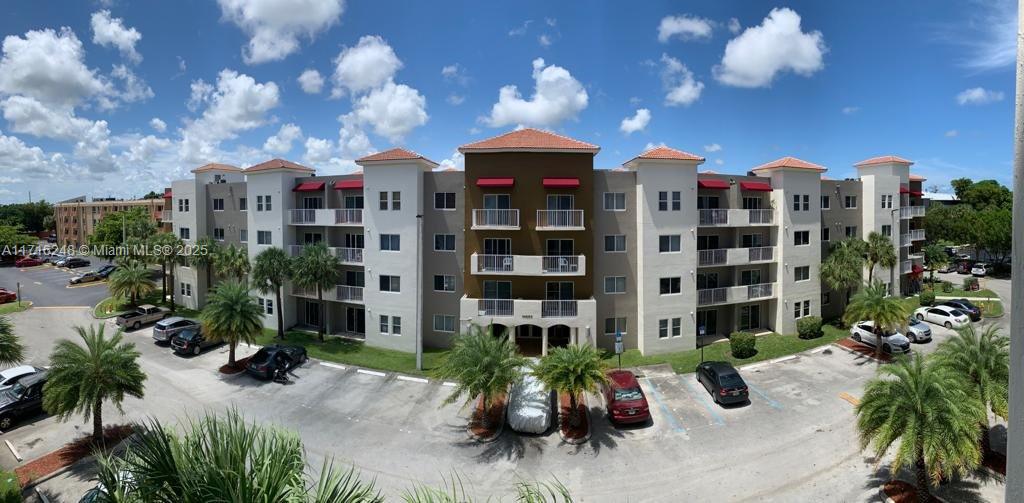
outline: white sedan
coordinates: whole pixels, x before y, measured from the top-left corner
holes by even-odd
[[[970,324],[970,319],[968,315],[957,309],[949,306],[939,305],[940,306],[922,307],[914,311],[914,317],[919,320],[943,326],[949,329],[958,329],[966,326]]]
[[[878,343],[878,336],[875,331],[873,321],[859,321],[850,328],[851,337],[854,341],[866,344],[875,348]],[[910,340],[900,332],[891,329],[886,335],[882,336],[882,348],[884,352],[892,354],[895,353],[910,353]]]

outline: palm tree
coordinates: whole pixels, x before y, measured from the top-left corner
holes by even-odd
[[[25,349],[15,333],[13,325],[6,316],[0,316],[0,365],[14,365],[24,360]]]
[[[113,297],[129,298],[131,306],[137,305],[137,301],[153,292],[157,288],[151,279],[149,269],[140,261],[127,259],[110,275],[108,286]]]
[[[225,248],[221,247],[213,258],[213,265],[220,275],[241,281],[250,269],[247,253],[244,249],[238,248],[232,244]]]
[[[209,297],[199,316],[204,335],[215,341],[222,341],[229,344],[229,366],[235,366],[235,349],[240,342],[250,343],[262,332],[262,311],[253,297],[249,295],[248,285],[232,280],[222,282]]]
[[[171,290],[170,301],[170,309],[173,313],[176,309],[174,296],[176,287],[175,282],[175,270],[177,266],[186,264],[188,257],[183,254],[183,241],[177,237],[170,234],[164,234],[172,237],[166,241],[169,248],[165,253],[165,258],[167,263],[167,267],[169,272],[168,283]]]
[[[909,359],[900,357],[896,363],[879,368],[879,376],[868,382],[860,403],[856,408],[857,422],[862,450],[872,446],[875,459],[882,459],[894,444],[898,443],[891,469],[893,474],[905,467],[912,467],[915,473],[918,501],[928,501],[930,494],[929,481],[936,482],[952,474],[963,474],[975,468],[980,462],[981,455],[978,445],[978,425],[984,415],[981,403],[966,387],[962,378],[948,366],[926,361],[919,353]]]
[[[304,289],[315,288],[320,312],[318,327],[318,335],[320,342],[324,341],[325,328],[324,323],[324,312],[323,289],[335,287],[340,277],[340,261],[329,250],[323,242],[307,245],[303,249],[301,255],[293,261],[292,280],[296,286]]]
[[[832,245],[828,255],[822,263],[820,270],[821,279],[831,290],[849,292],[849,290],[856,288],[862,284],[862,273],[864,261],[863,252],[864,242],[858,238],[849,238]],[[848,294],[843,297],[846,302],[850,299]]]
[[[939,345],[935,357],[940,363],[949,367],[954,373],[967,379],[972,388],[974,396],[980,401],[986,410],[1003,419],[1008,419],[1009,351],[1009,338],[1002,335],[998,326],[989,324],[979,333],[972,323],[957,331],[957,335]],[[986,451],[989,447],[989,433],[990,425],[987,412],[984,421],[980,426],[982,445]]]
[[[43,389],[43,408],[63,421],[76,414],[81,414],[87,422],[91,418],[93,422],[93,440],[97,443],[103,441],[102,406],[104,401],[111,401],[122,414],[121,404],[126,396],[142,398],[144,393],[143,384],[147,377],[140,367],[138,361],[139,353],[133,343],[123,343],[121,329],[108,339],[104,333],[105,326],[101,324],[87,329],[78,325],[75,330],[85,343],[84,347],[65,339],[58,341],[51,357],[48,379]]]
[[[285,429],[246,422],[237,411],[231,410],[221,418],[209,413],[177,429],[166,427],[155,420],[136,426],[131,448],[122,456],[99,455],[99,478],[106,492],[104,500],[119,503],[229,501],[274,501],[332,503],[374,503],[383,501],[373,481],[363,482],[353,468],[338,471],[330,460],[323,463],[318,480],[310,480],[306,472],[306,454],[299,435]]]
[[[198,239],[195,244],[196,252],[188,256],[188,265],[191,267],[201,268],[205,271],[206,281],[206,290],[209,291],[212,287],[212,268],[214,264],[215,257],[219,252],[220,246],[218,242],[207,236],[205,236]]]
[[[161,267],[161,282],[162,299],[167,299],[168,288],[170,288],[172,293],[172,312],[173,310],[173,280],[169,281],[168,276],[168,267],[173,271],[174,265],[180,244],[180,239],[169,233],[157,233],[150,237],[147,242],[147,247],[152,251],[152,256]]]
[[[868,281],[874,281],[873,276],[873,271],[876,265],[888,269],[894,268],[898,262],[898,256],[896,250],[890,237],[884,235],[878,232],[871,232],[868,236],[864,250],[866,263],[868,268]]]
[[[591,346],[574,344],[566,347],[553,348],[548,353],[533,370],[533,374],[549,388],[561,393],[568,394],[570,401],[569,424],[577,427],[581,422],[577,403],[582,394],[588,392],[592,393],[597,391],[599,386],[607,381],[604,362],[597,350]]]
[[[881,336],[896,328],[905,326],[910,314],[903,303],[895,297],[889,295],[885,284],[880,281],[876,281],[858,291],[850,300],[846,308],[843,318],[847,324],[853,324],[861,320],[869,320],[873,322],[875,332],[878,336],[878,342],[875,346],[876,358],[881,361],[883,347]]]
[[[935,270],[948,264],[949,258],[945,251],[944,247],[936,243],[933,243],[926,246],[922,249],[924,263],[929,269],[929,283],[934,284],[934,274]]]
[[[251,277],[252,286],[265,296],[272,292],[275,296],[275,302],[277,317],[278,333],[277,337],[283,340],[285,336],[283,325],[283,319],[281,299],[283,286],[291,274],[292,266],[292,260],[283,249],[274,247],[265,249],[255,256]]]
[[[496,337],[492,335],[490,327],[483,329],[476,325],[471,325],[467,333],[456,337],[452,347],[436,371],[438,378],[454,381],[456,385],[453,391],[445,400],[445,405],[453,403],[464,396],[467,403],[479,398],[482,403],[484,425],[489,429],[493,426],[489,422],[490,416],[489,412],[494,400],[506,393],[511,385],[521,379],[521,369],[527,364],[527,360],[518,354],[514,343],[507,337]]]

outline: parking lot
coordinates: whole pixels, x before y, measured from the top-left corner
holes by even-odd
[[[0,286],[14,292],[19,282],[22,300],[31,301],[35,306],[44,307],[69,306],[93,306],[109,295],[105,282],[95,282],[78,285],[69,285],[69,280],[73,277],[88,271],[97,269],[108,263],[104,260],[90,257],[91,266],[74,269],[59,268],[49,264],[27,268],[7,267],[0,267]]]

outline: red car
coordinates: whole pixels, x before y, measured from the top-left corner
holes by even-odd
[[[651,418],[648,403],[635,375],[629,370],[612,370],[607,373],[608,383],[603,387],[610,420],[614,423],[619,424],[639,423],[647,421]]]
[[[3,288],[0,288],[0,304],[8,303],[9,302],[13,302],[17,300],[17,296],[15,292],[12,292]]]
[[[25,257],[14,262],[16,267],[32,267],[42,265],[43,263],[40,259],[31,257]]]

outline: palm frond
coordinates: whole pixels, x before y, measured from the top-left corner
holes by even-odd
[[[7,316],[0,316],[0,364],[7,365],[14,365],[24,360],[25,349],[15,333],[13,325]]]

